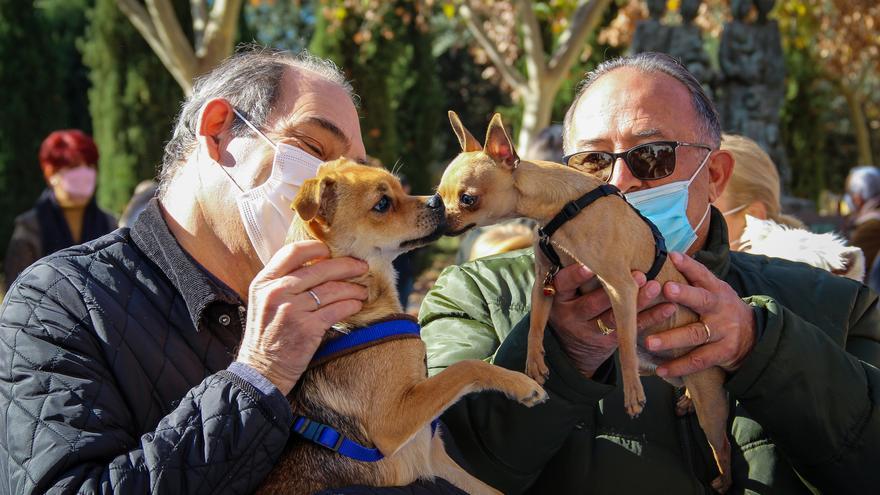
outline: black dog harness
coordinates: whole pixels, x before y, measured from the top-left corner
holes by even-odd
[[[556,275],[562,267],[561,260],[551,243],[550,237],[564,224],[575,217],[584,209],[597,200],[606,196],[617,196],[625,201],[624,196],[617,187],[609,184],[603,184],[575,200],[568,202],[556,216],[545,226],[538,229],[539,241],[539,246],[544,255],[548,258],[552,266],[544,281],[544,295],[549,296],[555,295],[555,288],[553,282]],[[667,252],[664,239],[658,228],[637,209],[627,202],[627,203],[650,228],[655,242],[655,254],[654,261],[646,275],[646,280],[653,280],[659,273],[667,258]]]

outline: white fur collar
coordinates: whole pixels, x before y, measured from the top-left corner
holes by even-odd
[[[862,282],[865,270],[865,258],[860,248],[847,246],[841,237],[833,233],[817,234],[806,230],[786,227],[771,220],[762,220],[746,214],[746,226],[738,245],[731,244],[739,251],[802,262]]]

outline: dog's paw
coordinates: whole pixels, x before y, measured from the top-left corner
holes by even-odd
[[[531,349],[528,353],[525,373],[539,384],[543,385],[549,377],[549,369],[546,364],[543,349],[539,352],[532,352]]]
[[[675,411],[678,416],[684,416],[691,413],[695,413],[695,406],[693,400],[689,395],[685,394],[678,399],[675,407]]]
[[[633,420],[638,417],[646,405],[646,398],[640,380],[636,379],[633,384],[625,384],[624,391],[624,404],[626,411]]]
[[[543,403],[549,398],[547,393],[540,384],[533,380],[524,377],[522,377],[529,381],[525,385],[523,392],[516,400],[527,407],[531,407]]]
[[[729,472],[723,474],[719,476],[710,483],[712,487],[717,493],[724,494],[730,489],[732,482],[731,476]]]

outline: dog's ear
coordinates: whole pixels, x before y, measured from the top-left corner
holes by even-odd
[[[484,148],[484,152],[497,163],[511,169],[516,167],[520,160],[515,150],[511,140],[503,126],[500,114],[495,113],[489,125]]]
[[[330,225],[336,205],[336,183],[332,178],[325,177],[323,178],[314,178],[306,180],[301,187],[296,197],[293,202],[292,207],[301,219],[306,222],[317,221],[326,225]]]
[[[464,126],[455,112],[451,110],[448,113],[449,119],[453,129],[458,139],[463,152],[467,152],[480,151],[482,148],[476,139]]]

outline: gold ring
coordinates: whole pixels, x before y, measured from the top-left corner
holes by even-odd
[[[601,333],[604,335],[609,335],[615,331],[615,329],[614,328],[610,328],[604,324],[604,323],[601,318],[600,318],[596,320],[596,321]]]
[[[319,298],[313,290],[307,290],[307,293],[313,298],[316,303],[316,309],[320,308],[321,302]]]
[[[700,320],[706,331],[706,338],[702,345],[704,345],[710,341],[711,337],[711,331],[710,329],[705,321]]]

